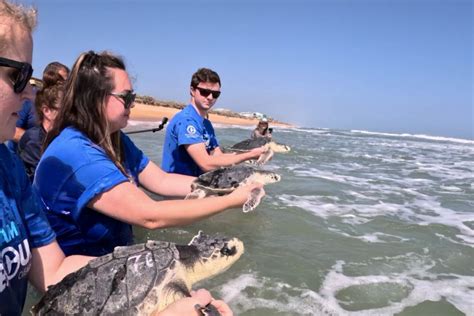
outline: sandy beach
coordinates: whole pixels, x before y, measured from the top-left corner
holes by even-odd
[[[168,117],[169,121],[180,110],[175,108],[151,105],[148,105],[136,102],[134,108],[132,108],[130,119],[140,121],[160,121],[164,117]],[[216,114],[210,114],[209,118],[211,122],[215,123],[233,125],[242,125],[246,126],[251,125],[256,125],[259,121],[256,119],[232,117]],[[286,123],[273,121],[269,123],[271,126],[286,127],[292,127],[293,125]]]

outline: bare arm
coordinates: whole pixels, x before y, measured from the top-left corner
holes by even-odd
[[[204,142],[199,144],[187,145],[186,149],[189,154],[200,168],[205,172],[210,171],[222,166],[230,166],[251,159],[257,159],[261,154],[265,152],[265,148],[261,147],[250,150],[252,151],[236,154],[232,153],[232,154],[223,153],[211,155],[207,153]]]
[[[176,226],[187,225],[223,211],[225,209],[240,206],[246,201],[252,189],[259,185],[254,184],[241,187],[231,193],[231,194],[219,197],[212,197],[195,200],[177,200],[155,201],[133,184],[129,182],[124,182],[117,185],[108,191],[101,194],[89,202],[88,206],[106,215],[130,224],[137,225],[145,228],[152,229]]]
[[[66,257],[59,246],[56,240],[55,241],[45,246],[32,249],[32,264],[28,276],[30,281],[34,286],[36,288],[42,292],[46,291],[48,286],[55,284],[62,280],[67,275],[77,270],[87,264],[94,257],[82,256],[77,255]]]
[[[196,178],[192,177],[178,174],[168,173],[164,172],[161,168],[151,161],[150,161],[143,171],[139,174],[139,178],[140,184],[144,186],[148,190],[157,194],[167,196],[185,196],[190,193],[191,187],[191,182]]]
[[[15,133],[13,139],[14,142],[18,143],[21,138],[25,132],[25,129],[24,129],[17,127],[16,126]]]

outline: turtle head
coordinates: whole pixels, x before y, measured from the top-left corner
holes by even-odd
[[[266,184],[278,182],[281,180],[281,176],[278,174],[274,172],[265,170],[255,170],[255,174],[251,177],[251,181],[258,182],[264,184]]]
[[[221,273],[226,270],[239,259],[244,252],[244,245],[238,238],[229,238],[216,235],[214,236],[205,235],[200,231],[190,242],[187,246],[176,246],[179,253],[179,260],[185,269],[187,274],[186,281],[190,287],[195,283]]]
[[[272,141],[268,143],[268,147],[274,151],[275,152],[279,153],[283,153],[290,152],[291,150],[290,146],[284,144],[280,144],[273,141]]]

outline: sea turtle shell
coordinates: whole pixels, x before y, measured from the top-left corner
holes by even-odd
[[[160,311],[179,298],[190,296],[190,289],[194,283],[217,274],[225,270],[238,260],[244,251],[243,243],[236,238],[229,239],[225,237],[204,235],[200,232],[188,245],[177,245],[171,242],[157,241],[149,241],[143,244],[123,247],[116,247],[113,253],[94,259],[87,265],[76,272],[68,275],[59,283],[49,288],[39,303],[32,308],[32,315],[149,315]]]
[[[212,195],[224,195],[233,191],[240,186],[252,182],[258,182],[262,184],[267,184],[277,182],[281,180],[281,176],[274,172],[265,170],[258,169],[254,167],[246,165],[237,165],[229,167],[221,167],[212,171],[203,174],[196,178],[192,184],[192,192],[186,196],[186,199],[197,199]],[[263,191],[260,189],[255,189],[251,194],[248,201],[244,205],[243,207],[244,213],[254,209],[259,204],[260,200],[263,196]]]
[[[247,139],[235,144],[228,148],[223,149],[225,153],[234,152],[238,153],[241,152],[247,152],[255,148],[264,146],[267,150],[255,161],[248,161],[251,163],[258,165],[262,165],[269,161],[273,156],[275,152],[282,153],[288,152],[292,149],[289,146],[282,144],[277,143],[269,138],[263,137],[257,137],[259,138]]]
[[[288,152],[292,149],[289,146],[282,144],[277,143],[274,141],[265,137],[257,137],[259,138],[247,139],[233,145],[228,149],[231,151],[248,151],[255,148],[263,146],[267,146],[267,147],[275,152]]]

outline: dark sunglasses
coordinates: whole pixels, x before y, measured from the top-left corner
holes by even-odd
[[[124,102],[124,108],[126,109],[130,109],[132,106],[134,102],[136,97],[136,93],[133,92],[133,90],[129,91],[118,93],[111,93],[109,94],[119,98],[121,98]]]
[[[29,81],[32,75],[33,71],[31,64],[17,61],[1,57],[0,58],[0,66],[12,68],[17,69],[10,75],[13,85],[13,89],[16,94],[22,93]]]
[[[211,93],[214,99],[216,99],[220,96],[221,92],[222,91],[217,91],[203,88],[197,87],[195,89],[199,90],[200,94],[204,97],[208,97]]]

